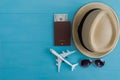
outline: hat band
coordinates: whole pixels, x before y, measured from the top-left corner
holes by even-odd
[[[82,19],[79,25],[78,29],[78,33],[79,39],[81,43],[82,46],[86,49],[91,52],[95,52],[91,50],[86,47],[83,42],[82,35],[82,31],[83,25],[88,15],[92,12],[96,10],[100,10],[100,8],[96,8],[94,9],[93,9],[87,12]]]

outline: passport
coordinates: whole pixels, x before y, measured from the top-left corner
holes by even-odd
[[[71,29],[70,26],[71,28],[70,24],[71,25],[70,21],[61,21],[63,22],[57,21],[59,22],[54,22],[54,45],[57,46],[70,46],[71,44]]]

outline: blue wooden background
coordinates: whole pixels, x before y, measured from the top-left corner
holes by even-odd
[[[120,80],[120,40],[118,43],[115,49],[108,55],[102,58],[107,62],[103,68],[98,68],[93,65],[87,68],[83,68],[79,66],[78,66],[74,72],[72,72],[70,67],[64,63],[62,63],[61,71],[59,74],[57,71],[57,67],[54,65],[56,64],[54,55],[53,55],[49,52],[49,48],[53,48],[59,52],[60,52],[67,49],[72,50],[76,49],[72,40],[72,46],[56,47],[53,44],[53,15],[57,13],[65,13],[69,14],[69,20],[72,22],[74,16],[78,9],[87,3],[92,2],[102,2],[112,7],[115,11],[118,16],[119,20],[120,18],[120,0],[0,0],[0,80]],[[82,59],[89,59],[89,58],[83,55],[78,51],[75,54],[71,55],[67,58],[70,62],[75,63]]]

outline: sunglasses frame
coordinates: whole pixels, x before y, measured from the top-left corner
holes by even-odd
[[[105,63],[105,60],[101,59],[92,60],[88,59],[84,59],[80,61],[82,62],[79,64],[83,67],[88,67],[92,64],[96,65],[98,67],[103,67]],[[85,63],[86,61],[86,65]]]

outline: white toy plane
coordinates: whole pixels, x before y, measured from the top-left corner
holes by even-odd
[[[78,64],[79,63],[73,64],[72,64],[65,59],[64,58],[71,54],[72,54],[76,51],[71,51],[67,50],[67,52],[64,52],[63,50],[62,54],[58,54],[54,49],[50,49],[50,52],[56,56],[57,56],[57,60],[56,58],[57,64],[56,64],[58,67],[58,72],[60,72],[60,69],[62,61],[63,61],[69,65],[71,66],[71,70],[73,71]]]

